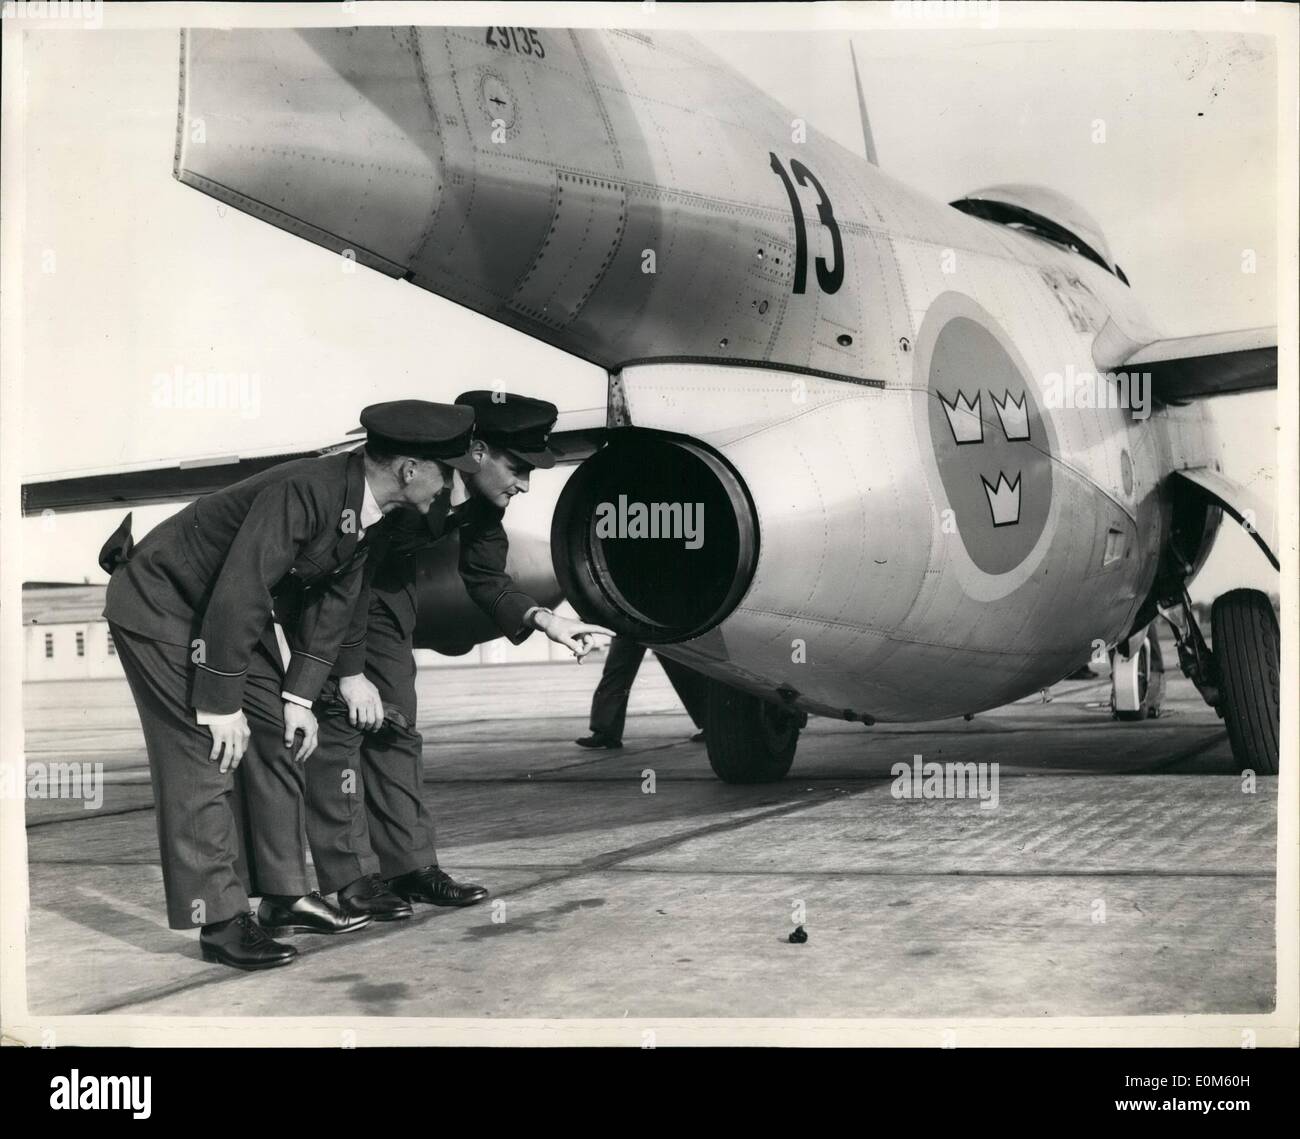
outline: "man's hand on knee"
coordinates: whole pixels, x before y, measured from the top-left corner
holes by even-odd
[[[351,675],[339,679],[339,693],[347,705],[350,723],[354,726],[366,731],[372,731],[382,726],[384,719],[384,711],[382,699],[376,686],[362,674]]]
[[[314,751],[317,745],[318,727],[316,717],[310,708],[286,700],[284,704],[284,745],[291,750],[294,746],[296,735],[300,730],[303,734],[303,740],[293,758],[297,762],[304,762]]]
[[[250,731],[245,714],[241,711],[220,719],[214,718],[207,723],[213,742],[209,757],[211,761],[221,760],[220,771],[224,773],[238,767],[249,743]]]

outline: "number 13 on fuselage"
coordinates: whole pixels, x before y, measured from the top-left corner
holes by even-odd
[[[844,274],[843,247],[841,236],[831,203],[822,184],[812,172],[797,159],[790,159],[790,169],[794,176],[794,182],[776,155],[769,151],[771,168],[781,179],[787,192],[793,213],[796,239],[793,293],[802,294],[806,292],[808,247],[806,223],[795,183],[801,186],[811,185],[819,197],[817,208],[819,220],[830,234],[832,245],[832,264],[828,266],[825,258],[817,256],[815,264],[818,286],[825,294],[834,294],[842,285]]]

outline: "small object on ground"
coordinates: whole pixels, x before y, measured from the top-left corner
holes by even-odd
[[[799,924],[794,931],[789,934],[788,941],[793,944],[802,944],[808,941],[808,935],[803,926]]]

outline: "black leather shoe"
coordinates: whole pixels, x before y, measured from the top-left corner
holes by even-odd
[[[257,913],[259,923],[273,936],[281,936],[288,933],[313,933],[334,934],[350,932],[371,924],[371,917],[346,915],[326,902],[316,890],[294,900],[263,898]]]
[[[266,969],[290,964],[299,954],[295,947],[275,941],[254,921],[252,913],[244,913],[216,927],[205,927],[200,932],[200,944],[202,957],[205,962],[222,964],[244,970]]]
[[[690,737],[690,742],[695,743],[701,743],[705,742],[705,733],[702,729]]]
[[[621,739],[615,739],[599,732],[593,732],[590,736],[579,739],[574,742],[580,747],[594,749],[601,748],[612,749],[621,749],[623,745]]]
[[[388,880],[388,886],[393,892],[408,901],[446,907],[462,907],[480,903],[489,896],[488,890],[482,886],[458,883],[437,866],[429,866]]]
[[[414,912],[411,905],[390,891],[378,874],[371,874],[360,878],[338,891],[339,910],[346,916],[367,916],[376,921],[393,921],[412,917]]]

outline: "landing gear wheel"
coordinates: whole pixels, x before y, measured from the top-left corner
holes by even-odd
[[[1163,659],[1153,630],[1143,635],[1140,641],[1134,638],[1116,648],[1111,661],[1111,706],[1113,718],[1122,721],[1136,721],[1159,717],[1164,692]],[[1131,656],[1126,653],[1125,648],[1132,652]]]
[[[790,771],[804,718],[745,692],[715,682],[709,685],[704,720],[705,739],[710,765],[722,782],[737,784],[777,782]]]
[[[1280,701],[1279,632],[1276,616],[1267,595],[1257,590],[1237,589],[1221,596],[1214,602],[1211,613],[1212,649],[1220,680],[1220,709],[1228,730],[1233,756],[1240,766],[1266,775],[1278,774]]]

